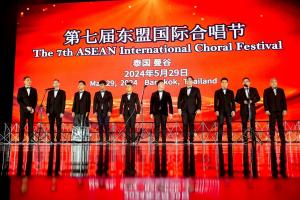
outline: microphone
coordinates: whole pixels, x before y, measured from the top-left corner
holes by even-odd
[[[249,86],[245,84],[244,83],[244,87],[248,88]]]
[[[44,90],[48,91],[53,90],[55,89],[52,87],[51,88],[47,88]]]
[[[145,88],[149,85],[144,85],[144,89]]]

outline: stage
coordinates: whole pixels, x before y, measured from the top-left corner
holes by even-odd
[[[189,144],[175,143],[159,144],[147,144],[129,145],[120,143],[102,144],[79,143],[74,144],[1,144],[0,152],[1,195],[5,195],[0,199],[66,199],[191,199],[283,199],[299,199],[298,187],[300,183],[300,144],[296,143],[283,144],[279,143],[247,144],[209,144],[203,143]]]

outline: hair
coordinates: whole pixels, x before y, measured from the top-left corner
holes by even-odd
[[[221,82],[224,80],[228,82],[228,78],[226,77],[222,77],[221,80]]]
[[[193,76],[187,76],[186,79],[190,79],[189,78],[193,80],[194,82],[194,80]]]
[[[82,80],[79,80],[78,83],[82,83],[82,84],[86,85],[86,82]]]
[[[104,80],[100,80],[99,83],[99,84],[103,84],[106,85],[108,83]]]
[[[245,77],[242,79],[243,81],[247,79],[248,80],[250,81],[250,78],[246,77]]]
[[[54,79],[53,81],[61,82],[59,80],[59,79]]]
[[[24,76],[23,78],[23,82],[24,81],[28,78],[32,79],[31,78],[30,76]]]
[[[156,85],[160,85],[158,84],[162,82],[164,83],[164,81],[162,80],[158,80],[156,84]]]
[[[278,80],[274,77],[273,76],[270,80],[270,81],[275,80],[277,81]]]
[[[132,86],[133,85],[132,82],[127,82],[126,85],[131,85]]]

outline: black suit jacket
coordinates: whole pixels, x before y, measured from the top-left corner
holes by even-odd
[[[76,114],[84,114],[84,115],[89,112],[90,112],[91,98],[90,92],[84,91],[80,100],[80,97],[79,92],[76,92],[74,97],[72,111],[73,112]]]
[[[234,97],[234,93],[232,90],[228,89],[227,89],[226,94],[225,96],[222,89],[218,89],[220,90],[215,91],[214,98],[214,111],[225,112],[232,113],[230,112],[235,111],[235,104]]]
[[[251,113],[254,113],[255,115],[256,111],[255,105],[259,100],[260,102],[260,96],[256,88],[250,87],[249,88],[249,99],[247,98],[245,88],[243,87],[238,90],[236,94],[235,101],[240,104],[240,111],[241,115],[245,115],[249,112],[248,108],[248,104],[246,104],[244,103],[245,99],[247,101],[251,100],[252,102],[250,105]]]
[[[173,108],[171,96],[169,92],[163,91],[162,98],[160,101],[159,95],[159,91],[157,91],[153,93],[152,94],[150,102],[150,114],[157,115],[157,114],[168,115],[168,108],[169,106],[169,110],[170,114],[173,114]]]
[[[55,98],[54,95],[54,90],[52,90],[48,92],[47,101],[46,113],[55,114],[57,114],[64,113],[65,109],[66,94],[64,90],[59,89]]]
[[[99,113],[102,109],[104,113],[111,112],[112,112],[113,104],[113,100],[112,93],[108,91],[106,91],[105,90],[104,95],[102,98],[101,91],[99,91],[95,93],[93,104],[93,112],[96,113],[96,112]]]
[[[141,108],[139,100],[138,94],[134,93],[131,93],[130,101],[129,99],[128,101],[127,94],[126,92],[125,94],[123,94],[121,99],[120,108],[119,110],[120,114],[127,115],[132,113],[135,112],[135,114],[140,114],[140,110]]]
[[[195,87],[192,87],[189,95],[187,95],[187,87],[184,87],[183,89],[182,87],[179,93],[177,105],[179,107],[177,108],[182,110],[182,112],[192,113],[194,114],[198,109],[201,110],[202,101],[201,100],[201,94],[199,88]]]
[[[20,106],[20,112],[29,112],[26,107],[29,106],[35,109],[37,104],[37,91],[36,89],[31,87],[30,92],[30,93],[29,97],[27,91],[25,87],[22,87],[18,89],[17,100]]]
[[[283,110],[287,110],[287,106],[285,94],[283,89],[279,88],[277,88],[277,93],[276,97],[275,95],[272,88],[271,87],[264,90],[264,107],[265,111],[274,112],[282,112]]]

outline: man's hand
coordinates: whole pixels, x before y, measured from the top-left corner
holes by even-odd
[[[75,113],[73,111],[72,113],[72,117],[74,118],[75,117]]]
[[[63,118],[64,114],[62,113],[60,113],[60,118]]]
[[[26,108],[30,113],[32,109],[32,107],[28,106],[27,106]]]
[[[266,114],[269,115],[270,115],[270,112],[269,111],[265,111]]]
[[[244,104],[248,104],[248,101],[246,100],[244,100]]]
[[[235,111],[232,111],[231,114],[232,117],[236,116],[235,115]]]
[[[111,116],[111,112],[109,112],[106,114],[110,117]]]
[[[172,119],[173,118],[173,114],[169,114],[169,118]]]
[[[182,114],[182,110],[180,109],[178,109],[178,114],[181,115]]]
[[[140,114],[137,114],[136,117],[139,118],[140,118]]]
[[[153,119],[153,114],[150,114],[150,118]]]
[[[283,110],[282,114],[284,117],[287,113],[287,111],[285,110]]]
[[[219,111],[214,112],[216,113],[216,116],[219,116]]]
[[[33,114],[34,113],[34,109],[32,107],[30,113]]]
[[[49,118],[49,116],[51,114],[48,113],[46,113]]]
[[[199,110],[198,108],[196,111],[196,114],[200,114],[201,112],[200,108]]]

